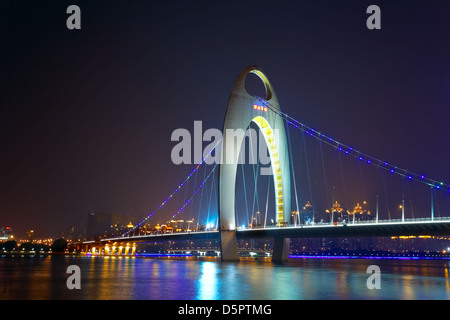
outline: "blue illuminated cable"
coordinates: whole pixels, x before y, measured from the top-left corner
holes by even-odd
[[[218,164],[216,163],[212,170],[211,171],[203,181],[204,182],[200,183],[196,190],[195,190],[191,196],[178,210],[169,220],[171,220],[174,218],[185,209],[185,208],[191,201],[204,185],[206,182],[214,172]]]
[[[169,201],[173,198],[173,197],[186,183],[195,172],[202,166],[222,140],[223,139],[219,139],[219,140],[210,151],[194,169],[178,187],[153,211],[149,214],[141,221],[132,228],[126,232],[121,235],[121,237],[123,237],[127,235],[132,231],[137,230],[135,229],[139,227],[150,218]],[[213,171],[216,168],[214,167]]]
[[[450,185],[446,184],[443,182],[428,178],[423,175],[417,174],[401,168],[376,158],[357,150],[330,137],[321,133],[318,131],[300,122],[287,114],[280,111],[267,101],[259,97],[254,96],[254,98],[258,100],[265,105],[269,109],[280,117],[284,117],[289,124],[305,133],[306,134],[319,140],[343,152],[369,164],[383,169],[388,171],[391,173],[399,175],[410,180],[415,180],[440,190],[447,190],[450,194]]]

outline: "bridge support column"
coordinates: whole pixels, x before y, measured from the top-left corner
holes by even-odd
[[[220,244],[221,252],[221,261],[240,261],[239,257],[237,243],[236,231],[222,231],[220,232],[220,236],[221,246]]]
[[[274,245],[272,257],[272,261],[275,262],[283,262],[288,260],[289,256],[290,242],[290,238],[280,238],[276,237],[275,239],[274,237]]]

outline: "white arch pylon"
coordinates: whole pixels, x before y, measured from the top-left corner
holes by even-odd
[[[221,155],[224,161],[220,164],[219,179],[219,220],[221,257],[222,261],[238,261],[239,257],[237,248],[236,227],[235,197],[237,168],[239,156],[244,137],[243,135],[227,135],[228,131],[246,130],[252,122],[256,123],[262,132],[268,147],[271,161],[272,173],[274,180],[276,219],[279,226],[283,226],[290,223],[290,209],[291,205],[290,190],[290,168],[285,126],[282,118],[277,115],[276,111],[280,111],[279,103],[274,90],[267,77],[258,66],[248,66],[239,76],[232,90],[225,117]],[[265,100],[273,107],[267,108],[259,100],[248,93],[245,87],[245,79],[250,72],[259,77],[265,86],[266,94]],[[276,239],[273,254],[273,261],[281,261],[287,259],[289,247],[289,239]]]

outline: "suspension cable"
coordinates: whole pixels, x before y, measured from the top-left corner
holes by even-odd
[[[214,172],[218,165],[217,163],[216,163],[211,171],[206,178],[196,189],[191,196],[178,210],[169,220],[171,220],[177,216],[178,214],[182,212],[187,205],[191,203],[192,200],[195,196],[205,184],[209,178]]]
[[[410,180],[415,180],[428,185],[437,189],[442,189],[447,190],[450,195],[450,185],[443,182],[431,179],[422,174],[418,174],[391,164],[390,163],[371,156],[355,149],[332,138],[302,123],[279,110],[267,101],[259,97],[254,96],[254,98],[258,100],[266,106],[266,107],[277,115],[286,119],[292,125],[306,134],[317,139],[318,139],[340,151],[366,162],[368,164],[376,166],[388,171],[393,174],[397,174]]]
[[[297,186],[295,174],[293,161],[292,154],[291,142],[289,130],[289,125],[287,125],[287,130],[286,128],[287,134],[288,142],[290,153],[289,151],[290,158],[290,162],[291,166],[292,174],[294,185],[294,189],[296,205],[296,210],[295,225],[297,222],[297,218],[300,225],[299,209],[298,200]]]
[[[150,218],[159,210],[169,201],[173,198],[173,197],[186,183],[191,177],[206,161],[211,155],[212,153],[222,140],[223,139],[219,139],[212,149],[210,151],[194,169],[178,187],[163,201],[160,205],[137,224],[126,232],[121,235],[121,237],[128,235],[133,231],[133,232]]]

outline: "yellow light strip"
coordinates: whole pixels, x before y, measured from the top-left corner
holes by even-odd
[[[277,224],[282,224],[284,221],[283,191],[282,182],[281,168],[278,151],[274,135],[270,126],[268,122],[262,116],[256,116],[252,121],[256,123],[260,128],[265,136],[269,151],[273,169],[274,175],[275,188],[277,220]]]

